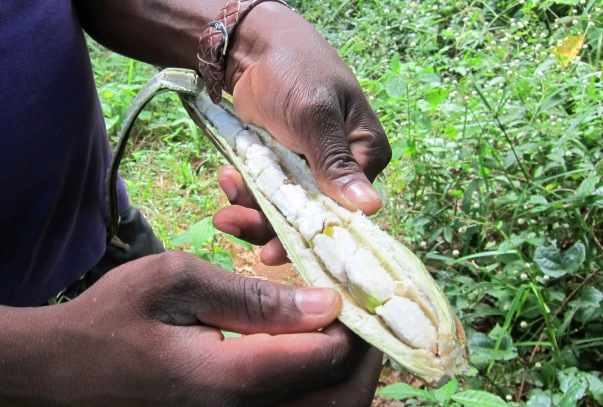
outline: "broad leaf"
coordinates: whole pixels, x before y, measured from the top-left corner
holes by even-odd
[[[571,384],[557,404],[557,407],[572,407],[576,406],[577,402],[583,398],[586,392],[587,387],[587,383],[584,379],[576,377],[576,380],[573,380]]]
[[[385,83],[385,89],[390,99],[398,99],[404,96],[406,92],[407,83],[403,76],[398,74],[388,77]]]
[[[415,398],[424,399],[432,401],[437,402],[434,396],[426,390],[420,389],[415,388],[405,383],[397,383],[390,385],[386,386],[376,393],[383,397],[396,399],[401,400],[411,398]]]
[[[544,274],[554,278],[558,278],[576,271],[581,267],[585,259],[586,251],[584,244],[579,241],[563,253],[554,245],[546,247],[540,246],[536,248],[533,260],[540,268]]]
[[[528,399],[526,403],[526,407],[552,407],[553,403],[551,395],[539,389],[531,391]]]
[[[453,400],[463,405],[470,407],[492,407],[509,406],[506,402],[498,396],[484,391],[476,390],[469,390],[458,393],[452,397]]]
[[[440,404],[445,405],[449,401],[456,391],[458,387],[458,381],[454,380],[453,379],[440,388],[433,391],[433,394],[437,400]]]

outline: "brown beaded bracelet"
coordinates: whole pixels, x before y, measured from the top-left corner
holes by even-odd
[[[238,25],[251,9],[258,4],[264,1],[275,1],[291,8],[284,0],[239,0],[233,1],[229,0],[224,8],[222,8],[215,20],[208,23],[200,38],[198,48],[199,71],[204,81],[206,88],[211,99],[214,103],[218,103],[221,99],[222,95],[222,89],[225,85],[224,81],[229,37],[232,36]]]

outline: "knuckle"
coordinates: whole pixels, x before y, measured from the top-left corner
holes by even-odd
[[[328,125],[329,122],[333,122],[334,118],[341,119],[342,111],[336,92],[326,85],[319,84],[308,89],[303,90],[299,88],[291,91],[288,98],[288,102],[285,107],[289,117],[301,120],[300,125],[319,122],[323,122]]]
[[[279,310],[279,290],[276,285],[260,280],[246,278],[241,280],[241,294],[243,297],[243,309],[249,321],[260,321],[264,322],[270,319],[273,314]]]
[[[392,157],[392,150],[386,135],[381,128],[382,134],[376,133],[372,134],[370,140],[370,162],[366,169],[368,175],[372,180],[388,165]]]

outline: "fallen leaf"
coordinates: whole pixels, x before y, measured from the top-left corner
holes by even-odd
[[[569,35],[557,46],[553,48],[552,52],[558,57],[560,62],[563,67],[565,67],[573,60],[577,57],[585,41],[585,35],[579,35],[577,36],[573,35]]]

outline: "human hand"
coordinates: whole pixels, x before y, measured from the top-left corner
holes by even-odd
[[[289,262],[286,251],[277,236],[270,223],[246,186],[241,174],[231,165],[225,165],[218,176],[218,182],[232,205],[221,208],[213,216],[213,226],[217,229],[253,244],[262,246],[260,253],[260,260],[267,265],[279,265]]]
[[[56,404],[107,405],[213,406],[218,405],[324,405],[369,406],[374,393],[381,365],[380,353],[367,345],[334,319],[340,311],[341,297],[330,289],[291,287],[234,275],[185,253],[169,252],[134,261],[112,271],[74,301],[44,309],[60,336],[46,339],[46,358],[67,352],[55,366],[57,371],[44,371],[45,380],[40,384],[55,394]],[[224,339],[220,330],[239,332],[248,336]]]
[[[235,108],[242,119],[266,129],[290,149],[305,156],[322,190],[345,207],[354,210],[360,209],[367,214],[375,213],[381,206],[380,196],[371,182],[391,159],[391,149],[380,122],[372,110],[352,72],[329,44],[298,14],[275,2],[263,2],[255,7],[238,26],[236,39],[229,50],[226,77],[227,87],[232,90]]]

